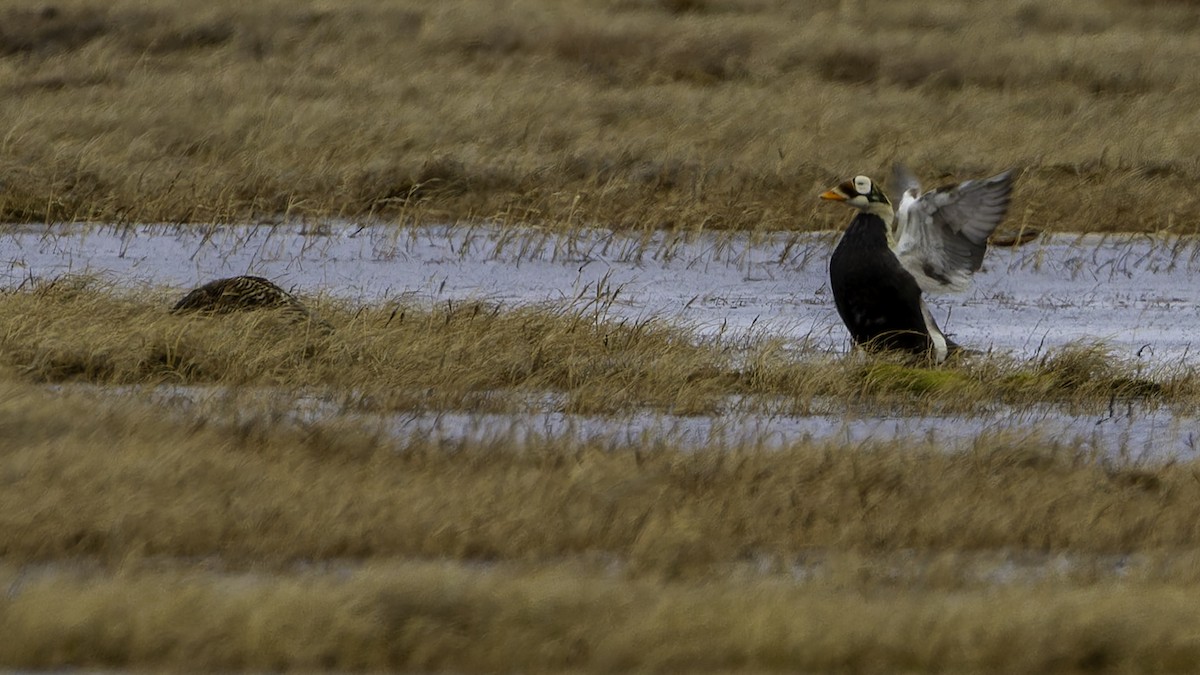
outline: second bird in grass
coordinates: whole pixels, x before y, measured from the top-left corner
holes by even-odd
[[[972,274],[980,268],[990,235],[1005,217],[1012,189],[1012,170],[984,180],[969,181],[919,195],[919,186],[905,168],[897,166],[893,177],[902,193],[898,214],[881,188],[866,176],[858,176],[823,193],[820,198],[844,202],[860,211],[847,227],[830,260],[830,283],[837,310],[856,345],[869,349],[896,350],[930,358],[940,364],[958,345],[947,338],[937,325],[922,297],[922,292],[955,292],[967,289]]]
[[[173,306],[171,313],[195,312],[217,314],[266,309],[279,310],[293,323],[311,323],[325,332],[332,332],[332,325],[318,317],[301,301],[271,281],[261,277],[244,275],[211,281],[190,291]]]

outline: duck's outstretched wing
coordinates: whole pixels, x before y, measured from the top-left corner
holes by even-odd
[[[972,274],[980,268],[986,251],[988,238],[1006,216],[1010,200],[1015,172],[1011,170],[986,179],[967,181],[957,185],[940,188],[916,197],[919,187],[909,171],[898,164],[893,170],[893,182],[901,191],[901,199],[896,214],[896,241],[893,249],[902,264],[917,280],[923,291],[933,293],[961,292],[969,287]]]

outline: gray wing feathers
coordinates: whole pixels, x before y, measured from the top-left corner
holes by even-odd
[[[1011,195],[1013,173],[1011,170],[987,179],[966,181],[958,186],[931,192],[920,200],[929,199],[934,207],[933,215],[952,232],[960,233],[974,244],[984,247],[988,238],[1006,215]]]
[[[928,192],[909,204],[902,204],[897,220],[901,225],[895,253],[907,270],[915,276],[923,289],[928,292],[961,292],[969,286],[971,274],[980,268],[986,251],[988,238],[1006,216],[1011,194],[1014,172],[1010,170],[987,179],[974,180]]]

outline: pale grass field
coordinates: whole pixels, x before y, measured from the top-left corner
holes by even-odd
[[[1115,400],[1189,407],[1195,399],[1194,375],[1142,373],[1083,346],[1027,364],[992,355],[934,370],[885,359],[805,353],[770,342],[699,340],[678,326],[613,324],[591,309],[397,306],[352,307],[319,297],[312,304],[334,331],[314,332],[271,311],[218,317],[168,314],[175,294],[115,289],[93,279],[70,277],[0,295],[0,556],[1,665],[25,668],[281,669],[570,670],[980,670],[1177,669],[1196,657],[1194,633],[1200,469],[1193,461],[1149,461],[1096,455],[1038,434],[982,435],[960,453],[933,444],[798,442],[771,451],[751,445],[692,447],[498,436],[489,440],[399,439],[349,413],[300,422],[273,398],[225,411],[148,403],[140,386],[212,384],[242,391],[318,392],[355,410],[519,409],[537,394],[560,393],[564,411],[617,412],[649,408],[711,415],[754,414],[755,408],[804,410],[822,399],[896,411],[962,410],[1003,400],[1017,407],[1053,403],[1101,411]],[[727,408],[732,393],[747,407]]]
[[[27,581],[0,621],[8,639],[0,647],[0,660],[32,666],[64,666],[82,661],[111,668],[133,663],[158,670],[299,670],[455,672],[539,671],[768,672],[1187,672],[1200,656],[1193,627],[1197,619],[1197,586],[1113,581],[1078,588],[1046,583],[994,589],[951,590],[881,586],[798,585],[777,578],[674,582],[624,578],[573,565],[479,567],[442,563],[374,565],[353,573],[305,573],[264,576],[193,572],[132,571],[110,578],[55,578]]]
[[[0,2],[0,216],[3,220],[210,221],[345,217],[427,222],[467,219],[652,228],[826,229],[842,226],[846,213],[817,204],[816,193],[857,172],[881,175],[893,159],[908,161],[930,183],[1022,169],[1010,225],[1069,231],[1196,232],[1199,125],[1200,80],[1188,65],[1200,58],[1195,3],[1182,1],[1088,0],[1049,4],[1015,0],[988,3],[857,0],[806,6],[780,0],[441,2],[213,2],[192,6],[164,0],[66,0],[41,7]]]
[[[1191,462],[1147,465],[1107,462],[1049,442],[982,439],[965,454],[883,444],[858,448],[799,444],[777,452],[718,447],[696,451],[544,443],[400,444],[341,420],[294,426],[269,415],[231,422],[171,412],[125,397],[48,392],[10,377],[0,385],[0,430],[9,441],[0,457],[0,540],[3,544],[0,663],[21,669],[70,666],[167,669],[532,670],[961,670],[978,671],[1177,670],[1196,660],[1198,466]]]
[[[559,304],[508,309],[487,302],[437,303],[411,300],[359,306],[327,298],[310,298],[318,317],[332,324],[332,333],[269,311],[216,317],[167,313],[177,297],[152,289],[120,289],[102,280],[79,276],[38,283],[0,297],[0,360],[30,381],[111,385],[209,385],[303,389],[339,397],[361,409],[381,411],[427,410],[520,411],[532,395],[561,395],[564,413],[617,413],[649,408],[680,415],[729,413],[734,396],[740,412],[810,413],[854,407],[902,412],[969,412],[994,402],[1024,407],[1056,402],[1100,410],[1127,399],[1187,408],[1200,398],[1200,378],[1187,363],[1147,366],[1112,358],[1101,345],[1072,345],[1025,361],[1001,354],[968,355],[939,370],[884,355],[839,355],[805,348],[803,342],[769,335],[703,338],[659,318],[636,321],[609,318],[604,311],[612,295]]]

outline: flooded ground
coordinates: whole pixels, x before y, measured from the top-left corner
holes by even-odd
[[[739,402],[731,397],[720,416],[680,415],[649,411],[612,415],[588,415],[559,412],[566,404],[563,396],[545,395],[528,401],[528,412],[417,411],[385,414],[358,411],[343,402],[281,391],[234,391],[217,387],[163,386],[114,389],[124,395],[153,398],[158,404],[221,418],[283,410],[304,423],[347,413],[365,425],[381,429],[398,438],[437,438],[449,442],[483,442],[500,438],[519,442],[537,438],[567,438],[611,444],[615,447],[660,444],[670,447],[758,447],[775,450],[802,441],[830,442],[851,447],[874,441],[898,440],[911,445],[966,451],[982,437],[1005,438],[1015,442],[1058,442],[1064,446],[1137,461],[1196,457],[1200,438],[1200,415],[1126,401],[1101,411],[1080,411],[1049,405],[1029,409],[996,404],[970,414],[941,415],[881,414],[860,409],[803,415],[738,412]],[[830,411],[839,407],[836,401],[815,402],[814,408]]]
[[[474,227],[395,228],[340,225],[316,229],[299,226],[222,227],[208,231],[198,227],[28,227],[0,233],[0,284],[10,288],[29,278],[49,278],[68,273],[97,274],[124,284],[174,286],[181,290],[215,278],[240,274],[264,275],[302,295],[322,293],[358,301],[404,296],[440,300],[488,299],[512,306],[530,303],[584,301],[618,292],[610,310],[616,316],[669,318],[711,333],[768,332],[838,350],[848,349],[848,339],[834,311],[828,287],[827,264],[835,233],[750,235],[720,233],[689,236],[658,233],[627,235],[592,229],[564,235],[529,229]],[[931,299],[937,319],[957,341],[974,349],[1003,351],[1023,356],[1075,341],[1103,341],[1119,356],[1171,364],[1187,357],[1196,338],[1200,285],[1200,240],[1138,236],[1058,236],[1048,237],[1015,250],[992,248],[969,293]]]
[[[31,278],[46,279],[69,273],[96,274],[120,284],[188,288],[215,278],[247,273],[266,276],[302,295],[323,294],[364,302],[399,297],[437,302],[484,299],[510,307],[533,303],[581,306],[595,302],[615,317],[658,317],[731,339],[743,335],[775,335],[818,349],[845,351],[850,347],[829,295],[826,265],[836,234],[620,234],[594,229],[559,235],[535,229],[444,227],[410,229],[346,225],[310,229],[302,226],[221,227],[25,227],[0,234],[0,285],[12,288]],[[930,301],[941,324],[959,342],[974,349],[1000,351],[1025,359],[1071,342],[1104,342],[1116,356],[1155,368],[1190,364],[1200,316],[1200,240],[1141,236],[1053,236],[1017,249],[991,249],[973,288],[966,295],[937,297]],[[644,414],[614,418],[565,415],[551,401],[544,411],[514,416],[453,413],[402,415],[384,421],[397,432],[469,437],[502,433],[560,435],[622,439],[669,438],[691,444],[714,442],[781,444],[804,437],[852,442],[893,437],[957,446],[982,433],[1016,433],[1079,441],[1103,451],[1138,456],[1191,455],[1196,417],[1121,405],[1084,414],[1056,409],[1021,412],[998,408],[950,418],[831,412],[812,416],[732,416],[727,419]]]

